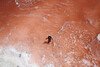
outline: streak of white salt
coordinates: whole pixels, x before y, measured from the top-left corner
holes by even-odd
[[[97,40],[100,41],[100,32],[97,36]]]
[[[29,63],[30,61],[30,56],[32,55],[27,52],[21,52],[16,50],[15,48],[11,47],[7,47],[3,48],[0,48],[0,67],[40,67],[35,63],[31,64],[33,63]]]

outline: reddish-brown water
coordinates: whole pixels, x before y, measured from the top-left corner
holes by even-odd
[[[0,63],[0,67],[8,67],[4,65],[7,64],[8,66],[9,67],[100,67],[100,35],[99,37],[100,29],[100,0],[0,0],[0,48],[1,46],[0,55],[1,53],[0,58],[1,58],[0,61],[3,63]],[[53,37],[50,43],[43,43],[48,40],[46,38],[49,36]],[[20,52],[22,55],[22,60],[18,59],[16,59],[16,54],[17,56]],[[32,55],[29,57],[30,56],[26,56],[27,53],[30,53],[27,55]],[[10,58],[13,57],[13,60]],[[23,59],[24,54],[25,56]],[[29,59],[29,60],[26,59],[30,58]],[[5,50],[4,52],[2,51]]]

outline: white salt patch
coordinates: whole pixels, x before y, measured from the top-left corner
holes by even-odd
[[[93,67],[98,67],[95,63]]]
[[[43,21],[45,22],[49,22],[49,20],[45,17],[43,17]]]
[[[19,4],[17,0],[15,0],[16,5],[18,5]]]
[[[74,52],[70,52],[66,54],[64,60],[66,63],[70,64],[75,62],[75,57],[74,59],[75,55],[74,56],[75,53]]]
[[[45,63],[45,59],[46,57],[47,56],[43,55],[42,60],[43,63]]]
[[[85,59],[82,60],[82,61],[85,65],[90,66],[93,64],[89,63],[91,62]]]
[[[97,36],[98,41],[100,41],[100,32]]]
[[[54,67],[54,64],[46,64],[45,67]]]
[[[64,31],[65,28],[67,23],[65,22],[62,26],[60,30],[57,32],[60,33],[63,31]]]
[[[88,18],[87,21],[89,24],[93,25],[94,20],[90,18]]]
[[[26,52],[22,52],[18,51],[14,48],[6,47],[8,48],[0,48],[0,67],[40,67],[38,65],[34,63],[34,64],[29,63],[30,61],[30,57],[31,55],[30,54]]]
[[[36,1],[34,0],[15,0],[16,5],[21,8],[28,7],[33,5],[32,2]]]
[[[33,8],[37,9],[40,7],[37,6]]]
[[[19,0],[15,0],[16,5],[19,7],[20,7],[20,5],[18,1]]]

